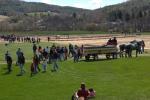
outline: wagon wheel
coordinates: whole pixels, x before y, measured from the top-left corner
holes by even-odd
[[[96,53],[93,58],[94,60],[98,60],[98,55]]]
[[[117,55],[118,57],[117,53],[112,53],[112,57],[113,59],[117,59]]]
[[[110,59],[110,54],[106,54],[106,58],[109,59]]]
[[[90,56],[88,55],[85,56],[86,61],[88,61],[90,58]]]

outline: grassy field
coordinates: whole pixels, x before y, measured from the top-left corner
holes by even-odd
[[[72,94],[79,89],[81,82],[85,82],[88,88],[94,88],[96,91],[96,98],[92,100],[150,100],[150,69],[149,64],[150,60],[150,56],[141,56],[143,57],[125,59],[127,58],[112,60],[103,60],[92,62],[88,62],[82,61],[78,63],[74,63],[71,59],[65,62],[59,62],[59,68],[58,72],[51,72],[52,65],[48,65],[47,73],[43,73],[41,72],[34,76],[35,77],[30,77],[30,62],[26,63],[25,68],[26,72],[24,76],[15,76],[19,73],[19,69],[17,66],[13,66],[13,72],[10,74],[5,74],[6,70],[6,65],[1,63],[0,66],[0,100],[70,100]],[[32,56],[32,44],[24,43],[26,44],[11,44],[7,47],[4,46],[4,44],[0,44],[1,49],[0,56],[0,61],[3,62],[5,50],[10,50],[14,60],[16,60],[16,56],[15,53],[18,47],[22,48],[22,49],[25,54],[27,60],[31,60]],[[40,45],[46,46],[52,43],[41,43]]]
[[[93,100],[149,100],[150,98],[150,69],[149,65],[150,57],[138,57],[140,58],[124,59],[112,60],[106,61],[88,62],[84,62],[74,63],[70,61],[59,63],[60,67],[59,71],[53,73],[49,70],[51,69],[51,65],[48,66],[48,72],[46,73],[39,73],[35,76],[31,78],[30,76],[29,69],[29,64],[25,64],[27,73],[24,76],[20,77],[16,76],[19,71],[19,70],[15,65],[13,69],[14,71],[10,74],[8,75],[4,74],[6,65],[0,65],[0,100],[55,100],[70,100],[70,96],[79,88],[81,82],[85,82],[88,88],[92,87],[96,90],[97,94],[95,99]]]
[[[72,35],[78,35],[91,34],[106,34],[110,32],[95,31],[29,31],[27,32],[0,32],[0,34],[10,34],[11,33],[21,35],[69,35],[67,34]]]
[[[109,34],[111,33],[110,32],[96,31],[26,31],[28,32],[0,32],[0,34],[6,34],[4,35],[8,34],[12,34],[13,33],[13,34],[22,35],[79,35],[94,34]],[[146,35],[150,35],[150,32],[143,32],[139,34]],[[114,32],[112,33],[110,34],[121,34],[121,32]]]
[[[0,62],[3,62],[5,59],[5,55],[6,51],[9,51],[12,56],[13,59],[16,60],[16,50],[17,52],[18,48],[21,48],[25,55],[25,57],[27,60],[31,60],[33,56],[32,48],[33,44],[31,43],[16,43],[12,44],[14,43],[10,44],[12,43],[8,44],[8,46],[4,46],[6,45],[3,43],[1,43],[0,46],[1,50],[0,55]],[[46,46],[50,46],[53,44],[49,42],[50,43],[41,43],[37,44],[37,46],[48,47]]]

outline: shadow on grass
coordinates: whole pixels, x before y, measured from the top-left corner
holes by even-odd
[[[10,75],[11,72],[7,72],[9,71],[6,72],[1,74],[4,75]]]
[[[6,66],[5,68],[1,68],[4,70],[7,70]]]
[[[97,60],[91,59],[89,60],[81,60],[78,62],[95,62],[102,61],[100,62],[107,61],[116,60],[118,59],[99,59]]]
[[[16,76],[20,77],[24,75],[22,74],[17,74]]]

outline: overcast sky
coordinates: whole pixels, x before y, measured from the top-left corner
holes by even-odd
[[[25,1],[40,2],[51,4],[63,6],[69,6],[81,8],[91,9],[95,9],[109,5],[115,4],[127,1],[125,0],[25,0]]]

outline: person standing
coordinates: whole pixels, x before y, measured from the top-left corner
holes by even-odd
[[[23,75],[25,73],[24,66],[25,62],[25,58],[23,53],[20,54],[22,55],[20,55],[18,60],[18,64],[20,68],[20,74],[18,75]]]
[[[67,60],[68,56],[68,50],[66,46],[64,49],[64,60]]]
[[[7,61],[7,56],[10,55],[8,51],[5,53],[5,61]]]
[[[50,41],[50,37],[48,37],[48,43]]]
[[[60,61],[64,61],[64,47],[61,47],[60,50]]]
[[[16,53],[17,57],[16,66],[18,66],[18,62],[19,58],[20,57],[22,53],[20,48],[19,47]]]
[[[74,61],[75,63],[79,61],[78,50],[78,46],[75,46],[73,55],[74,57]]]
[[[33,52],[35,55],[37,48],[36,44],[35,43],[33,46]]]
[[[74,50],[72,49],[74,49],[72,44],[69,44],[69,57],[71,54],[73,58],[73,56]]]
[[[47,46],[45,49],[45,50],[48,54],[50,52],[50,48]]]
[[[46,58],[44,59],[48,59],[48,54],[46,50],[44,48],[42,53],[43,59]]]
[[[143,54],[145,50],[144,51],[145,47],[145,43],[143,39],[142,42],[142,46],[141,44],[142,52]]]
[[[40,67],[39,69],[39,64],[40,62],[38,56],[35,54],[33,58],[34,71],[34,73],[38,73],[36,72],[41,71]],[[37,71],[37,70],[38,70],[39,71]]]
[[[52,61],[53,67],[52,71],[57,71],[57,70],[59,67],[57,63],[58,59],[58,54],[56,50],[57,49],[54,49],[52,55]]]
[[[9,74],[12,70],[12,58],[8,52],[8,50],[6,54],[5,53],[5,58],[7,62],[7,66],[8,72]]]
[[[33,74],[35,74],[34,64],[32,62],[30,68],[31,72],[31,76],[32,78]]]
[[[47,68],[47,60],[48,59],[44,58],[42,64],[43,69],[43,73],[45,73]]]
[[[43,60],[43,54],[42,56],[43,50],[41,46],[39,46],[36,54],[37,54],[40,61]]]

